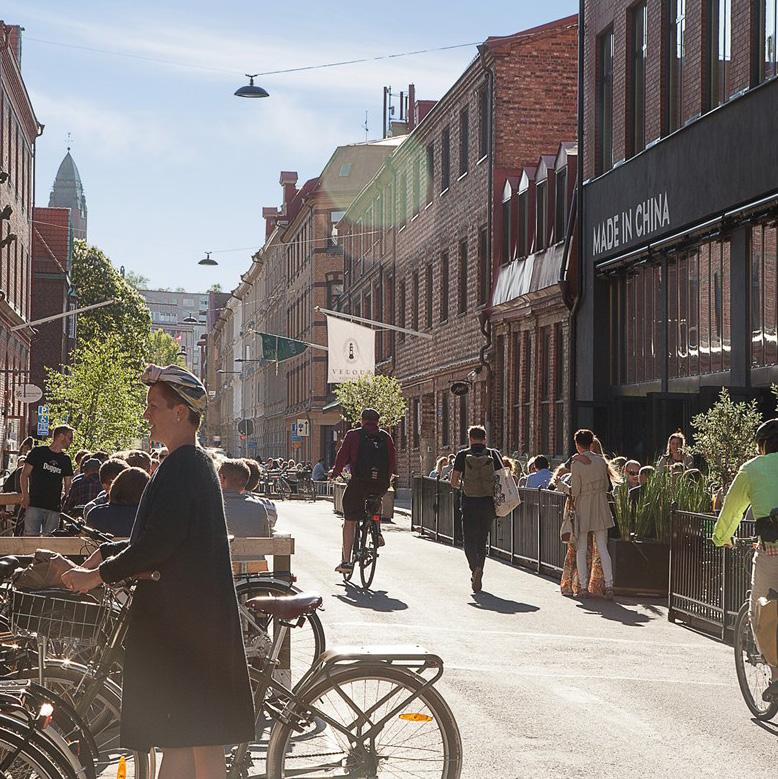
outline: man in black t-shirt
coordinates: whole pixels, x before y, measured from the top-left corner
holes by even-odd
[[[486,432],[482,426],[471,426],[468,431],[470,447],[457,452],[451,475],[451,485],[455,488],[462,487],[461,503],[464,549],[471,572],[471,584],[474,592],[481,592],[483,571],[486,554],[486,540],[496,515],[494,501],[495,472],[503,468],[502,457],[498,451],[486,447]]]
[[[22,496],[22,505],[25,509],[24,524],[24,536],[50,535],[59,527],[62,499],[68,495],[72,481],[73,469],[70,457],[64,452],[72,443],[74,430],[66,425],[60,425],[54,429],[51,446],[36,447],[28,454],[20,480]]]

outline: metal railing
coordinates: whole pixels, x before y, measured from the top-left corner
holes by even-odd
[[[750,587],[752,551],[748,547],[716,548],[710,540],[716,519],[715,515],[673,511],[670,564],[669,620],[688,622],[701,630],[725,640],[733,628],[735,619]],[[735,536],[745,538],[756,535],[754,520],[742,520]]]
[[[313,483],[317,496],[326,497],[333,497],[334,482],[330,480],[326,481],[313,481]]]
[[[505,560],[514,565],[549,574],[561,573],[566,549],[559,539],[565,495],[555,491],[520,488],[521,504],[508,517],[495,519],[489,537],[488,552],[491,557]],[[413,479],[412,502],[412,528],[423,535],[460,546],[462,542],[462,522],[458,493],[448,482],[420,476]]]

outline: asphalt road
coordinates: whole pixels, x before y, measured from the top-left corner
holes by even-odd
[[[731,648],[667,621],[663,604],[630,600],[579,602],[561,597],[556,582],[497,562],[487,561],[482,594],[472,595],[463,551],[415,537],[406,518],[385,530],[387,541],[371,592],[344,585],[333,569],[339,559],[341,523],[327,502],[279,504],[279,531],[292,533],[297,540],[293,566],[301,587],[322,593],[326,610],[321,614],[329,645],[340,643],[419,643],[443,657],[447,667],[438,687],[454,711],[463,737],[465,779],[511,779],[515,777],[627,777],[742,776],[775,778],[778,773],[778,724],[761,726],[753,721],[739,694]]]

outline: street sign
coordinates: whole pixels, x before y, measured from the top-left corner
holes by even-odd
[[[309,437],[310,433],[309,426],[309,421],[306,419],[297,419],[296,423],[297,429],[297,433],[298,437]]]
[[[300,449],[302,445],[301,441],[297,440],[292,442],[292,448],[295,449]]]
[[[49,409],[48,405],[40,405],[38,408],[38,415],[37,436],[40,438],[49,436]]]
[[[43,392],[41,388],[33,384],[27,384],[21,385],[20,389],[17,395],[17,400],[23,404],[30,404],[35,403],[41,399],[43,395]]]
[[[253,439],[249,440],[247,445],[249,450],[254,451],[256,451],[258,446],[256,439]]]
[[[293,443],[301,441],[299,436],[297,422],[291,424],[291,440]]]
[[[241,419],[238,423],[238,431],[243,438],[250,436],[254,434],[254,424],[252,419]]]

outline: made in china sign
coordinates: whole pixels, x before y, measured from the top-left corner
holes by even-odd
[[[596,257],[604,253],[619,249],[622,246],[631,244],[635,239],[647,239],[670,225],[670,212],[668,194],[664,192],[639,202],[629,209],[613,214],[594,226],[592,234],[592,256]]]

